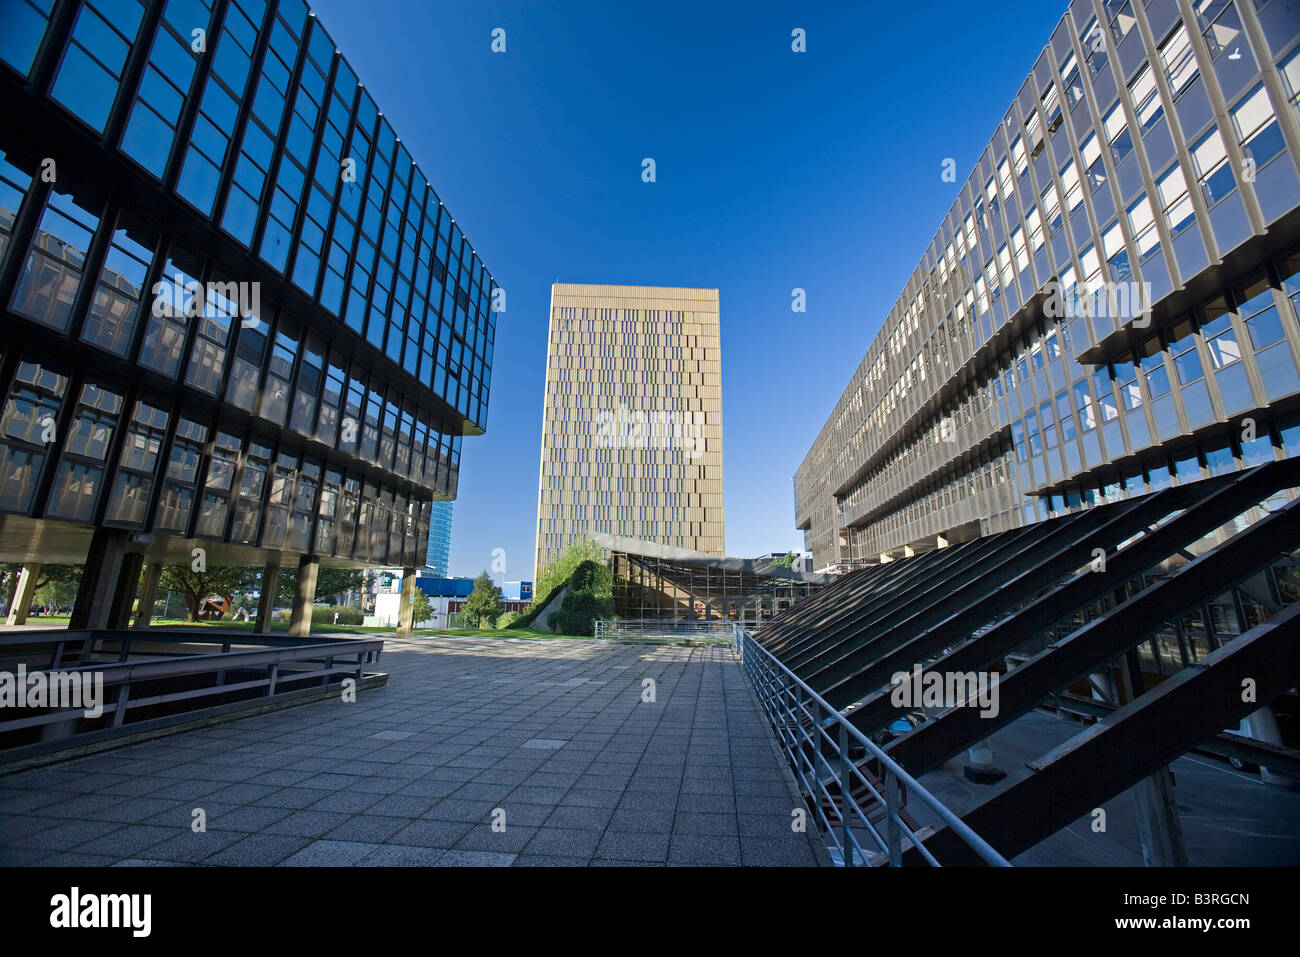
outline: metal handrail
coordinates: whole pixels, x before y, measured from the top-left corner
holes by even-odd
[[[595,623],[594,638],[601,640],[616,639],[622,641],[687,638],[731,642],[731,623],[719,620],[679,619],[598,619]]]
[[[1010,867],[1010,863],[878,746],[736,623],[732,623],[733,643],[743,668],[771,723],[803,793],[814,800],[815,815],[847,867],[869,859],[854,831],[856,819],[875,842],[878,853],[887,852],[890,865],[901,866],[904,837],[928,864],[942,867],[901,815],[900,788],[904,786],[990,866]],[[862,746],[884,769],[883,795],[849,756],[850,740]],[[884,836],[866,811],[851,795],[856,784],[864,786],[880,807],[886,808]],[[824,808],[836,803],[826,784],[834,780],[839,785],[838,819],[832,821]],[[822,741],[830,742],[837,768],[822,750]],[[828,729],[837,727],[834,738]]]
[[[91,662],[60,667],[59,660],[65,642],[59,641],[50,666],[29,669],[28,674],[51,673],[98,675],[103,689],[116,689],[114,700],[103,702],[103,713],[111,716],[110,727],[122,727],[127,708],[220,695],[255,688],[264,688],[267,697],[275,696],[277,686],[318,679],[325,683],[335,674],[353,675],[359,682],[364,676],[364,665],[378,663],[383,647],[384,639],[358,639],[345,642],[329,640],[294,646],[232,651],[227,641],[219,653],[153,657],[133,661]],[[216,684],[144,698],[132,698],[132,685],[164,678],[189,677],[207,674],[216,675]],[[62,708],[34,715],[0,721],[0,733],[78,718],[84,708]],[[225,681],[227,671],[265,668],[264,676],[236,683]],[[321,663],[323,667],[297,672],[280,672],[283,665]],[[148,642],[149,635],[133,636]]]

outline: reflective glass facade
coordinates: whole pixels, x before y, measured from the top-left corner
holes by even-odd
[[[0,8],[0,92],[12,113],[0,131],[0,517],[6,513],[376,564],[419,564],[424,560],[432,502],[456,497],[461,437],[485,431],[495,324],[492,278],[324,28],[301,0],[16,0]]]
[[[1030,523],[1058,513],[1295,454],[1300,443],[1300,326],[1296,323],[1300,286],[1300,15],[1283,0],[1074,0],[1036,62],[796,475],[796,521],[819,568],[841,562],[863,563]]]
[[[433,502],[430,513],[430,527],[426,563],[437,576],[447,576],[449,567],[454,503],[450,501]]]

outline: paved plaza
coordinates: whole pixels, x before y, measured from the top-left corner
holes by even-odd
[[[418,638],[387,641],[380,668],[391,676],[386,688],[359,692],[357,702],[323,701],[151,740],[72,761],[0,777],[0,865],[817,865],[829,862],[815,835],[792,832],[792,809],[803,806],[731,649],[607,644],[594,641]]]

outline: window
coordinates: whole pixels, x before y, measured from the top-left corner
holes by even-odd
[[[201,286],[195,277],[199,272],[201,261],[187,252],[174,248],[154,289],[154,295],[138,363],[173,379],[178,373],[189,318],[202,313],[202,303],[197,299]]]
[[[197,27],[209,28],[210,16],[193,22],[193,11],[187,3],[172,0],[167,5],[155,37],[146,67],[122,137],[121,149],[159,180],[163,175],[175,139],[176,125],[192,83],[199,55],[192,48],[190,31]]]
[[[1144,66],[1129,86],[1129,92],[1134,104],[1140,131],[1145,134],[1163,117],[1163,107],[1153,73],[1149,65]]]
[[[1089,389],[1087,379],[1082,379],[1074,384],[1073,389],[1074,404],[1078,412],[1080,426],[1083,432],[1092,431],[1096,426],[1096,416],[1095,409]]]
[[[1176,29],[1160,47],[1159,56],[1169,82],[1172,96],[1176,100],[1180,93],[1197,77],[1198,69],[1194,54],[1185,25],[1180,23]]]
[[[1142,394],[1137,382],[1139,369],[1138,362],[1122,362],[1115,364],[1116,383],[1125,411],[1129,412],[1142,407]]]
[[[1059,193],[1054,182],[1049,182],[1042,192],[1041,199],[1042,207],[1047,225],[1048,236],[1054,236],[1062,224]]]
[[[1079,208],[1083,201],[1083,192],[1075,160],[1071,159],[1060,169],[1061,183],[1064,192],[1066,208],[1072,213]]]
[[[1045,242],[1040,215],[1037,206],[1031,206],[1026,215],[1029,244],[1035,252],[1042,248]]]
[[[1140,260],[1144,261],[1159,249],[1160,239],[1150,202],[1144,194],[1139,200],[1128,208],[1126,212]]]
[[[1080,33],[1080,44],[1084,51],[1085,61],[1088,65],[1090,76],[1096,77],[1106,65],[1107,61],[1104,33],[1095,16],[1092,16]]]
[[[105,516],[105,522],[124,525],[140,526],[145,518],[153,485],[153,478],[162,444],[167,430],[168,412],[143,402],[137,402],[127,430],[116,478]]]
[[[1102,244],[1111,280],[1118,283],[1126,281],[1130,278],[1132,271],[1127,249],[1119,222],[1116,220],[1103,231]]]
[[[1148,395],[1153,399],[1158,398],[1170,392],[1171,387],[1159,338],[1158,336],[1151,336],[1139,349],[1140,358],[1138,364],[1145,379]]]
[[[98,132],[102,132],[117,93],[122,70],[142,16],[142,8],[136,0],[107,3],[98,0],[81,5],[50,95]]]
[[[66,331],[71,315],[71,309],[82,279],[86,252],[100,220],[76,202],[71,194],[52,191],[49,196],[20,277],[13,292],[12,309],[58,331]]]
[[[1213,320],[1202,324],[1201,331],[1207,345],[1213,367],[1217,370],[1225,367],[1241,359],[1241,352],[1229,313],[1225,312]]]
[[[124,213],[114,234],[96,285],[95,293],[81,334],[83,339],[107,350],[120,357],[125,357],[130,349],[139,318],[144,286],[155,237],[151,231]]]
[[[1082,166],[1085,171],[1090,192],[1095,192],[1106,180],[1105,166],[1101,158],[1101,147],[1098,137],[1094,134],[1090,134],[1079,147],[1083,162]]]
[[[259,321],[255,324],[240,325],[236,342],[234,363],[227,388],[227,401],[250,413],[254,411],[261,379],[262,364],[269,330],[267,324]]]
[[[1065,440],[1074,439],[1076,432],[1074,418],[1071,409],[1068,391],[1061,391],[1056,397],[1056,408],[1061,430],[1061,438]]]
[[[1239,293],[1241,301],[1236,310],[1247,330],[1253,347],[1258,351],[1284,338],[1284,332],[1271,290],[1266,279],[1261,277]]]
[[[1102,367],[1092,374],[1093,384],[1102,423],[1115,419],[1118,415],[1118,411],[1114,396],[1114,391],[1109,367]]]
[[[1212,207],[1237,188],[1222,139],[1216,127],[1191,148],[1193,165],[1197,172],[1198,180],[1208,208]]]
[[[1133,13],[1132,4],[1126,0],[1104,0],[1103,8],[1108,20],[1111,33],[1116,43],[1122,40],[1136,25],[1136,19]]]
[[[165,475],[163,487],[153,525],[154,529],[183,533],[187,530],[195,499],[199,467],[208,430],[204,425],[182,417],[177,426]]]
[[[1018,177],[1024,176],[1028,169],[1028,159],[1026,155],[1024,143],[1021,136],[1017,136],[1011,144],[1011,151],[1012,161],[1014,165],[1015,175]],[[1300,57],[1296,57],[1296,61],[1300,64]]]
[[[1193,3],[1202,34],[1212,59],[1217,61],[1224,53],[1241,55],[1240,45],[1242,28],[1239,15],[1232,0],[1197,0]]]
[[[1043,115],[1046,119],[1048,134],[1054,133],[1060,126],[1062,119],[1060,102],[1055,83],[1049,83],[1046,90],[1041,97]]]
[[[1186,385],[1203,377],[1203,371],[1193,332],[1193,326],[1191,320],[1185,320],[1172,327],[1168,334],[1169,350],[1173,360],[1176,375],[1180,385]]]
[[[1078,62],[1072,49],[1067,56],[1061,67],[1061,74],[1063,78],[1062,87],[1065,92],[1066,99],[1071,109],[1083,98],[1084,94],[1083,86],[1079,76]]]
[[[1261,84],[1248,94],[1231,112],[1238,137],[1248,162],[1253,161],[1255,169],[1261,168],[1281,152],[1285,146],[1282,133],[1265,90]]]
[[[1157,191],[1166,221],[1172,235],[1176,236],[1194,222],[1194,210],[1181,167],[1176,162],[1164,175],[1157,180]]]
[[[1103,131],[1111,148],[1113,160],[1117,165],[1133,150],[1132,139],[1128,126],[1122,103],[1117,103],[1103,121]]]
[[[239,303],[223,296],[220,289],[229,287],[219,282],[209,282],[206,287],[203,313],[199,319],[191,351],[190,363],[186,375],[187,383],[213,396],[219,393],[228,355],[229,340],[235,317],[239,314]]]
[[[116,430],[122,405],[122,396],[93,384],[86,384],[82,389],[64,449],[63,457],[51,493],[48,514],[52,517],[91,523],[102,486],[106,456]]]

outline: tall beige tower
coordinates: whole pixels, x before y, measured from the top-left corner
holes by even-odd
[[[576,537],[601,532],[722,555],[724,542],[719,300],[718,289],[567,284],[552,286],[539,486],[535,576]]]

